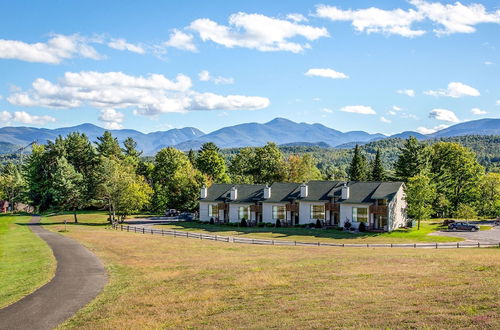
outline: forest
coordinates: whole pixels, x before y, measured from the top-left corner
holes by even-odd
[[[390,181],[405,181],[409,213],[412,218],[447,217],[472,218],[479,217],[497,217],[500,213],[500,175],[498,171],[500,147],[499,136],[469,136],[423,141],[414,138],[381,140],[349,149],[292,146],[280,147],[270,142],[264,146],[222,150],[212,143],[205,143],[199,150],[181,151],[171,147],[162,149],[153,157],[143,157],[132,137],[121,143],[107,131],[95,141],[90,141],[86,135],[75,132],[42,145],[33,144],[31,153],[18,157],[6,158],[0,169],[0,198],[15,203],[28,203],[41,212],[49,210],[73,212],[77,222],[77,210],[92,209],[108,210],[110,221],[122,220],[131,214],[142,211],[160,214],[171,208],[186,211],[196,211],[200,187],[217,183],[247,183],[302,182],[313,180]]]

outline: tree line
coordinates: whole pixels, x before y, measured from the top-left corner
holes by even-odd
[[[331,165],[321,167],[311,154],[285,153],[273,142],[261,147],[250,147],[233,150],[229,157],[213,143],[206,143],[198,150],[185,153],[172,147],[162,149],[153,157],[143,157],[132,137],[121,143],[107,131],[95,141],[90,141],[86,135],[75,132],[43,145],[34,145],[31,154],[26,156],[23,165],[9,162],[0,169],[0,199],[31,204],[39,211],[54,210],[72,211],[77,222],[77,211],[90,208],[100,208],[108,211],[110,221],[123,220],[127,215],[144,210],[160,214],[171,208],[187,211],[196,211],[200,187],[217,183],[248,183],[303,182],[314,180],[344,180],[367,181],[401,180],[406,182],[410,216],[420,219],[432,216],[450,217],[462,212],[473,212],[486,216],[497,216],[500,210],[500,176],[495,173],[487,173],[472,151],[457,143],[440,142],[429,145],[410,137],[398,149],[399,153],[392,170],[388,170],[383,160],[383,153],[378,148],[370,161],[362,147],[355,145],[349,165],[341,169]]]

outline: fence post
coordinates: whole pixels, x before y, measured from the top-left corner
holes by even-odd
[[[127,232],[129,232],[129,226],[127,224]]]
[[[153,236],[153,229],[151,229],[151,233]]]
[[[438,247],[438,243],[436,241],[435,246],[436,250]]]
[[[392,242],[390,245],[391,249],[393,246]]]
[[[416,243],[414,243],[414,248],[416,248]]]
[[[457,242],[457,248],[459,248],[459,242]]]
[[[297,242],[295,240],[294,243],[295,247],[297,244]],[[500,242],[499,245],[500,247]]]
[[[478,249],[480,246],[480,242],[478,242]]]
[[[320,246],[320,242],[318,242],[317,245]]]
[[[274,245],[274,240],[272,240],[272,245]]]
[[[123,225],[120,225],[121,229],[122,232],[123,230]]]
[[[342,247],[345,247],[344,243],[342,243]]]
[[[145,234],[145,227],[143,227],[143,234]]]
[[[367,242],[367,247],[368,249],[369,245]]]

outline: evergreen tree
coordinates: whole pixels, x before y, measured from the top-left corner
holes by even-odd
[[[372,165],[371,180],[374,181],[384,181],[386,177],[385,170],[382,164],[382,163],[380,155],[380,149],[377,149],[377,152],[375,158]]]
[[[132,138],[131,137],[127,137],[123,142],[123,144],[124,148],[122,150],[125,156],[127,156],[137,160],[141,157],[142,153],[142,151],[138,151],[137,148],[137,142]]]
[[[191,148],[188,153],[188,158],[190,162],[193,166],[196,166],[196,155],[195,153]]]
[[[408,180],[405,191],[406,193],[406,199],[408,207],[407,211],[409,216],[418,221],[418,229],[420,229],[420,221],[424,219],[428,219],[431,215],[433,211],[432,208],[432,202],[436,197],[436,190],[429,177],[424,174],[418,174]]]
[[[208,177],[211,182],[218,183],[226,183],[230,181],[229,177],[227,173],[227,167],[224,158],[219,154],[219,150],[214,143],[209,142],[204,144],[201,148],[196,159],[196,168]]]
[[[97,137],[98,142],[96,142],[98,154],[105,157],[109,157],[122,158],[122,151],[119,144],[118,140],[112,136],[111,132],[105,131],[102,137]]]
[[[53,171],[53,179],[52,179],[50,191],[52,195],[53,201],[58,209],[66,211],[73,211],[75,224],[78,222],[77,215],[77,210],[81,208],[85,203],[83,176],[75,170],[75,169],[63,156],[57,159],[56,165]]]
[[[359,145],[356,144],[353,157],[350,166],[349,170],[349,174],[350,180],[355,181],[366,181],[368,172],[367,167],[367,161],[365,156],[360,149]]]
[[[424,145],[418,141],[415,137],[411,136],[405,141],[404,146],[400,148],[400,152],[399,156],[395,165],[395,172],[397,177],[406,182],[409,178],[414,176],[422,172],[426,168],[427,164],[427,154]]]

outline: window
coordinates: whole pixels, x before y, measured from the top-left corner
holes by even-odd
[[[272,207],[272,216],[273,220],[278,220],[276,219],[284,220],[285,218],[286,210],[285,206],[276,206],[276,205]]]
[[[325,219],[325,206],[323,205],[311,205],[311,209],[310,207],[311,213],[310,218],[313,219]]]
[[[248,206],[240,206],[238,209],[238,219],[241,220],[244,218],[245,220],[249,220],[250,218],[250,207]]]
[[[218,211],[218,206],[215,204],[209,204],[208,215],[210,217],[217,217],[219,216]]]
[[[368,209],[366,208],[357,208],[353,207],[352,209],[352,213],[353,215],[352,220],[356,222],[363,222],[367,223],[368,221]]]

